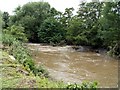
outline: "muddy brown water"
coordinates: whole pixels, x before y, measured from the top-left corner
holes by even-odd
[[[89,81],[97,81],[99,87],[105,87],[103,88],[110,87],[117,87],[118,85],[118,60],[116,60],[105,55],[93,52],[78,52],[72,49],[71,46],[60,47],[44,46],[43,46],[39,44],[28,44],[29,49],[32,50],[32,54],[37,64],[41,64],[45,66],[49,72],[50,76],[55,79],[57,80],[61,80],[67,83],[69,82],[72,83],[81,83],[81,82],[86,80]]]

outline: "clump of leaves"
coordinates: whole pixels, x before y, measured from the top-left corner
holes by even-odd
[[[3,34],[4,34],[4,32],[7,37],[5,38],[7,38],[9,37],[7,36],[12,37],[13,40],[13,38],[23,42],[27,42],[28,40],[25,33],[24,32],[24,27],[20,26],[22,25],[17,26],[15,25],[11,25],[13,26],[6,28],[8,29],[3,29]],[[14,39],[13,41],[15,41]],[[4,36],[5,35],[3,35],[3,36]],[[4,41],[4,40],[3,39],[3,41]]]
[[[96,82],[92,82],[84,81],[81,85],[75,84],[77,83],[73,84],[69,84],[65,87],[68,89],[77,90],[96,90],[97,88],[98,83]]]
[[[36,68],[34,68],[33,73],[36,75],[41,76],[45,76],[47,79],[49,77],[48,72],[42,65],[38,65],[40,66],[36,66]]]
[[[8,34],[3,34],[2,37],[2,43],[5,45],[11,46],[13,43],[13,41],[16,41],[16,38],[12,37],[12,35]]]

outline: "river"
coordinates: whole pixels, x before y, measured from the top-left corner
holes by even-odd
[[[94,52],[89,51],[83,52],[78,52],[73,49],[72,48],[71,46],[67,46],[61,47],[57,46],[57,47],[48,46],[44,46],[39,44],[28,44],[29,49],[32,50],[32,55],[35,60],[36,63],[44,65],[49,72],[49,75],[56,80],[61,80],[65,82],[66,83],[70,82],[71,83],[78,83],[78,84],[85,80],[90,81],[97,81],[99,87],[105,87],[103,88],[110,87],[117,87],[118,83],[118,60],[116,60],[106,55]]]

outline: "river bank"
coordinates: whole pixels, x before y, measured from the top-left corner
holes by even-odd
[[[2,58],[0,57],[1,58],[0,61],[2,64],[0,67],[1,72],[0,75],[1,73],[2,77],[0,77],[1,82],[1,86],[0,88],[4,88],[2,89],[9,88],[64,88],[67,86],[62,82],[58,82],[52,81],[44,77],[36,76],[31,72],[27,71],[25,67],[17,61],[16,61],[14,57],[10,55],[6,52],[3,51],[2,54]],[[1,50],[0,52],[1,54]]]

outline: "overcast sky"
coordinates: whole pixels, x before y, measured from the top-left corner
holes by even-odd
[[[59,11],[64,12],[64,9],[67,8],[72,7],[76,10],[77,10],[79,3],[83,0],[43,0],[42,1],[49,2],[49,4],[53,7],[54,7]],[[9,14],[14,14],[12,13],[18,5],[22,6],[22,5],[27,3],[28,2],[37,1],[41,1],[41,0],[4,0],[0,0],[0,9],[2,12],[5,11],[9,12]],[[90,1],[92,0],[88,0],[86,1]]]

